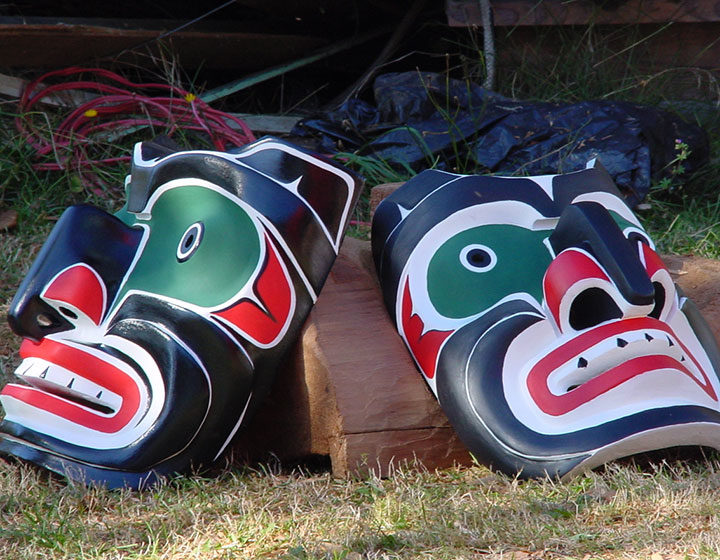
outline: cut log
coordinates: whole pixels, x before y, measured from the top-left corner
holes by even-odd
[[[285,461],[312,455],[330,455],[334,475],[364,474],[372,470],[384,477],[398,464],[417,460],[430,467],[447,467],[456,462],[470,462],[469,455],[457,438],[440,408],[422,379],[396,331],[384,306],[371,261],[370,243],[347,238],[319,298],[304,328],[300,343],[280,373],[267,403],[257,414],[235,447],[242,458],[266,459],[270,453]]]
[[[457,436],[422,378],[394,327],[384,305],[373,267],[369,242],[347,238],[317,302],[304,328],[301,339],[279,373],[271,395],[234,446],[238,459],[257,461],[275,457],[286,463],[315,455],[329,456],[335,476],[361,476],[373,472],[383,477],[405,463],[419,464],[430,470],[471,463],[472,458]],[[720,332],[720,262],[691,256],[664,256],[665,261],[675,280],[686,295],[695,301],[717,337]],[[394,189],[388,186],[382,193],[386,196]]]

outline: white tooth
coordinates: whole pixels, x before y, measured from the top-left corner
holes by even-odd
[[[52,393],[52,385],[58,386],[58,393],[69,392],[89,401],[97,403],[116,411],[122,406],[122,397],[108,389],[59,366],[38,358],[28,358],[21,363],[14,374],[22,376],[26,382],[41,390],[45,390]]]
[[[570,387],[580,385],[625,361],[644,356],[661,355],[667,355],[684,364],[696,379],[702,382],[702,377],[692,362],[684,353],[680,344],[665,332],[660,330],[650,329],[646,331],[626,332],[614,337],[604,340],[582,352],[582,356],[577,356],[571,359],[549,375],[548,380],[548,386],[554,394],[562,394]],[[619,339],[623,340],[619,347],[617,343]]]
[[[23,376],[28,370],[32,368],[32,363],[27,360],[23,360],[23,361],[16,369],[14,373],[17,376]]]

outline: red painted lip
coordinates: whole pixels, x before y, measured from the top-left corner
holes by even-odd
[[[130,422],[140,406],[140,393],[137,384],[127,373],[96,356],[54,340],[43,339],[39,344],[25,339],[21,345],[20,354],[22,358],[36,357],[66,369],[121,396],[122,403],[119,409],[110,415],[104,415],[80,405],[57,394],[25,385],[7,384],[0,394],[14,398],[77,424],[93,430],[105,433],[114,433],[120,430]]]
[[[556,348],[536,362],[530,370],[527,380],[527,385],[531,396],[542,411],[550,415],[559,416],[569,412],[629,380],[642,374],[661,369],[671,369],[689,377],[714,400],[718,399],[706,373],[692,354],[674,333],[668,324],[650,317],[638,317],[605,324],[585,332]],[[587,381],[562,395],[553,394],[548,387],[548,376],[571,359],[579,359],[585,351],[604,340],[619,338],[625,333],[648,330],[663,331],[682,349],[684,355],[691,360],[698,372],[702,375],[703,381],[698,380],[691,372],[685,364],[673,357],[662,353],[653,353],[624,361]]]

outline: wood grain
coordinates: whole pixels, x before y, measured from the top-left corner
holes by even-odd
[[[372,265],[369,242],[347,238],[318,300],[303,330],[301,340],[280,372],[272,393],[251,424],[240,436],[234,448],[236,456],[245,460],[264,460],[271,456],[287,461],[315,455],[329,456],[335,476],[367,475],[370,471],[385,477],[404,462],[417,463],[431,469],[471,463],[470,454],[459,440],[415,366],[385,310]],[[720,334],[720,262],[691,256],[665,256],[664,259],[681,290],[697,304],[716,337]],[[393,187],[383,189],[383,196],[389,195]]]
[[[714,1],[704,2],[699,0],[684,2],[669,0],[629,0],[622,2],[616,2],[614,7],[604,8],[589,0],[545,0],[541,2],[534,0],[496,0],[491,3],[494,25],[499,27],[568,25],[605,24],[634,24],[680,22],[696,23],[720,21],[720,2]],[[446,4],[446,15],[451,26],[481,25],[480,3],[475,0],[448,0]]]

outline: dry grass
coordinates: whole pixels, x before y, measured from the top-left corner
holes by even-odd
[[[450,469],[432,474],[416,468],[401,469],[391,479],[356,481],[333,479],[331,475],[224,469],[216,478],[182,477],[143,494],[68,485],[28,466],[0,463],[0,553],[4,559],[94,558],[191,559],[276,558],[295,559],[451,559],[610,558],[687,559],[720,557],[720,528],[718,520],[719,463],[709,460],[639,469],[631,465],[613,466],[603,473],[590,473],[566,485],[547,481],[519,482],[478,467]]]

